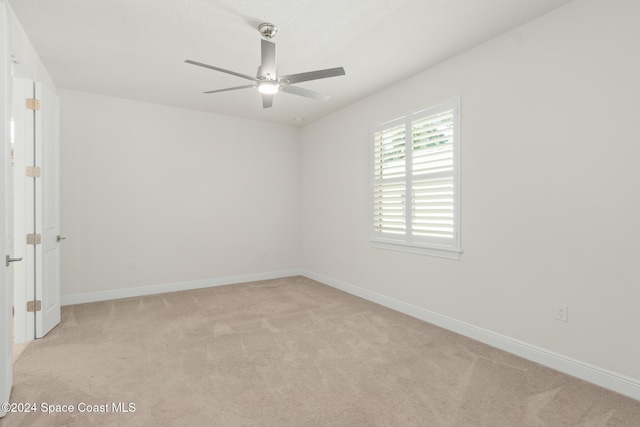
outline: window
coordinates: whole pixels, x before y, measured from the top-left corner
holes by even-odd
[[[376,127],[373,136],[373,205],[371,242],[373,247],[411,252],[456,259],[460,257],[459,172],[460,141],[459,122],[459,98],[455,98],[439,105],[404,116]]]

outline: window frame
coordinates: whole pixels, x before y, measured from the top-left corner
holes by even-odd
[[[413,253],[451,259],[460,259],[461,250],[460,225],[460,154],[461,148],[460,121],[460,97],[456,96],[434,105],[377,125],[372,130],[370,141],[370,177],[371,181],[370,198],[370,245],[374,248]],[[452,171],[444,174],[447,178],[451,177],[453,185],[452,209],[453,217],[453,238],[419,237],[412,232],[412,225],[416,222],[412,221],[404,225],[407,229],[403,234],[385,233],[376,230],[376,199],[375,194],[377,186],[375,155],[376,157],[376,134],[381,131],[390,130],[395,127],[405,125],[404,156],[405,177],[397,178],[386,178],[384,183],[397,182],[405,185],[406,189],[404,206],[405,218],[412,218],[406,211],[411,211],[413,200],[406,200],[406,194],[422,179],[440,176],[440,173],[425,174],[418,173],[414,174],[412,170],[412,155],[413,151],[412,136],[412,124],[422,119],[426,119],[453,110]]]

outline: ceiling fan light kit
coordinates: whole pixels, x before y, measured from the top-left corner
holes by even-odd
[[[345,71],[343,67],[334,68],[281,76],[277,76],[276,65],[276,44],[268,40],[274,37],[277,32],[277,27],[269,23],[263,23],[258,26],[258,30],[263,37],[261,41],[261,64],[255,77],[239,73],[188,59],[184,62],[232,75],[252,81],[251,84],[203,92],[207,94],[251,88],[257,88],[261,94],[264,108],[270,108],[273,103],[273,96],[280,91],[317,100],[328,100],[329,96],[307,89],[293,85],[297,83],[345,75]]]
[[[279,89],[279,86],[277,82],[273,81],[262,81],[258,82],[258,91],[263,94],[271,95],[277,93]]]

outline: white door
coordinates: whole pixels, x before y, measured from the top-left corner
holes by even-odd
[[[14,256],[23,258],[23,261],[14,265],[14,343],[20,343],[33,340],[35,336],[35,313],[27,313],[27,301],[35,301],[35,247],[26,243],[26,234],[36,233],[34,216],[35,210],[34,198],[35,190],[35,180],[41,178],[29,178],[26,174],[26,167],[34,165],[34,128],[35,112],[26,108],[25,100],[34,97],[34,84],[32,80],[13,77],[12,82],[12,118],[13,128],[12,132],[14,177],[13,184],[13,207],[14,217],[13,232],[15,245]]]
[[[12,208],[12,179],[9,138],[7,138],[8,126],[7,103],[3,102],[0,108],[0,118],[3,122],[0,124],[2,148],[0,152],[0,164],[3,168],[4,173],[0,174],[0,188],[2,192],[0,199],[0,241],[4,247],[2,254],[0,277],[0,366],[1,370],[0,379],[0,403],[9,401],[12,384],[12,336],[13,332],[12,321],[13,291],[13,265],[6,256],[13,257]],[[0,417],[5,416],[5,412],[0,408]],[[6,93],[2,90],[3,99]]]
[[[10,109],[9,64],[7,59],[9,55],[6,12],[4,4],[0,3],[0,142],[2,149],[0,149],[0,164],[5,172],[0,174],[0,244],[5,245],[4,255],[12,255],[11,251],[13,250],[11,226],[12,208],[11,191],[7,192],[7,189],[11,189],[11,173],[9,137],[9,113]],[[7,268],[5,262],[0,262],[0,313],[0,403],[9,401],[12,384],[12,330],[11,309],[13,302],[12,264]],[[0,418],[7,414],[0,407]]]
[[[58,239],[60,232],[59,205],[59,102],[57,96],[42,84],[28,79],[13,78],[12,89],[12,114],[14,129],[14,191],[14,233],[16,245],[16,256],[24,258],[24,262],[15,269],[15,315],[14,338],[15,342],[29,341],[44,336],[60,322],[60,243]],[[40,235],[40,244],[27,244],[25,237],[30,234]],[[26,108],[26,99],[38,99],[39,105],[35,110]],[[39,167],[36,176],[27,176],[27,167]],[[27,312],[27,301],[33,305],[35,311]]]
[[[35,198],[36,202],[35,221],[37,233],[41,233],[41,245],[36,245],[36,269],[35,274],[36,292],[36,300],[41,300],[41,310],[36,311],[36,338],[43,337],[60,322],[60,248],[62,236],[60,235],[59,174],[59,101],[57,95],[39,82],[35,83],[35,97],[40,100],[40,109],[36,110],[35,125],[35,165],[40,166],[41,172],[40,178],[35,180],[36,184]]]
[[[16,261],[21,261],[22,258],[14,257],[13,224],[13,211],[12,207],[13,199],[11,156],[11,146],[9,138],[2,138],[2,148],[0,156],[0,163],[3,167],[3,173],[1,178],[2,198],[0,205],[0,241],[4,242],[5,249],[1,260],[2,270],[0,284],[2,291],[2,298],[0,311],[2,332],[0,334],[2,353],[0,357],[3,373],[1,378],[2,390],[0,394],[0,403],[8,402],[12,386],[13,342],[13,329],[12,316],[14,279],[13,274],[13,266]],[[0,418],[6,413],[0,409]],[[4,128],[1,126],[4,135],[6,126],[6,122]],[[4,110],[1,117],[6,117]]]

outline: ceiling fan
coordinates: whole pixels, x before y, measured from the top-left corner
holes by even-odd
[[[272,23],[262,23],[257,28],[264,38],[261,41],[261,64],[255,77],[243,74],[188,59],[184,62],[214,70],[250,80],[251,84],[204,92],[206,94],[252,88],[257,88],[262,96],[263,108],[273,107],[273,95],[280,91],[317,100],[328,100],[329,96],[307,89],[292,85],[303,82],[345,75],[345,70],[341,67],[287,75],[278,75],[276,68],[276,44],[268,40],[275,36],[277,29]]]

